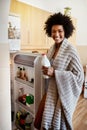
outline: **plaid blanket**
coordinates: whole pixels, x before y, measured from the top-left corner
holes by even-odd
[[[42,123],[42,127],[43,127],[47,130],[51,129],[54,130],[71,130],[73,129],[72,120],[73,114],[79,97],[82,89],[82,85],[84,80],[84,77],[83,68],[80,61],[79,56],[75,48],[69,43],[67,39],[64,39],[64,40],[58,52],[58,53],[53,61],[53,66],[55,70],[55,78],[50,78],[49,83],[47,94],[46,103],[45,101],[45,106],[43,114]],[[54,44],[48,52],[48,57],[51,61],[51,58],[55,50],[55,46]]]

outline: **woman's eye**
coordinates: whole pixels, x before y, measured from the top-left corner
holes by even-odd
[[[59,33],[60,33],[64,32],[60,30]]]

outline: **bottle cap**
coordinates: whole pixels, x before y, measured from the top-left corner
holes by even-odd
[[[46,55],[46,53],[42,53],[42,56]]]

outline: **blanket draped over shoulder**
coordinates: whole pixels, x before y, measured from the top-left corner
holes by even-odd
[[[50,78],[47,94],[44,110],[42,120],[42,127],[43,127],[47,130],[48,130],[51,128],[53,130],[71,130],[73,129],[72,120],[73,114],[79,97],[81,92],[84,79],[83,67],[82,67],[78,54],[76,50],[65,38],[60,48],[58,53],[55,58],[53,62],[53,66],[55,70],[55,78]],[[48,57],[50,60],[54,52],[55,45],[54,44],[48,52]]]

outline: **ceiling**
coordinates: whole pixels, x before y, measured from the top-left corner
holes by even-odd
[[[52,12],[60,11],[64,11],[62,10],[66,7],[70,7],[75,9],[76,7],[76,9],[79,8],[83,7],[87,5],[87,0],[79,0],[79,2],[75,0],[32,0],[34,1],[30,0],[16,0],[19,1],[26,3],[30,5],[32,5],[39,8]]]

